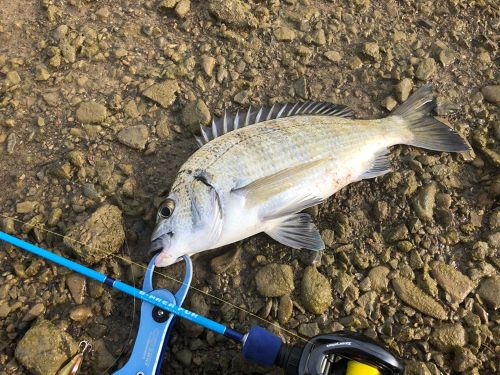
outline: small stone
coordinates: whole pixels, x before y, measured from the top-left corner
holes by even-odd
[[[305,269],[301,284],[301,299],[306,309],[315,314],[322,314],[329,308],[333,301],[331,285],[326,277],[317,271],[316,267],[312,266],[309,266]]]
[[[75,150],[68,152],[67,156],[70,163],[79,168],[82,167],[85,163],[85,157],[83,153],[83,152]]]
[[[326,38],[324,30],[321,28],[319,29],[318,29],[313,33],[312,38],[313,43],[319,46],[322,46],[326,44]]]
[[[492,103],[495,104],[499,104],[500,102],[500,85],[489,85],[491,86],[486,86],[482,88],[482,93],[484,97],[487,101]]]
[[[436,326],[430,336],[429,340],[431,344],[441,351],[446,353],[451,351],[457,347],[462,347],[466,344],[465,331],[462,325],[458,323],[443,323]]]
[[[183,108],[182,114],[182,120],[183,124],[187,127],[194,133],[199,133],[199,125],[208,125],[211,119],[211,115],[209,110],[205,102],[200,99],[189,103]]]
[[[50,78],[50,74],[46,67],[42,65],[38,65],[35,70],[35,80],[38,81],[45,81],[49,79]]]
[[[190,4],[191,6],[190,0],[180,0],[175,7],[175,12],[178,17],[183,18],[186,16],[190,9]]]
[[[387,289],[388,283],[388,275],[390,271],[387,267],[383,266],[376,266],[369,271],[368,276],[371,282],[371,287],[376,291],[382,291]]]
[[[456,54],[452,49],[448,48],[445,48],[440,51],[438,56],[439,60],[442,64],[445,67],[450,65],[453,64],[456,59]]]
[[[16,212],[20,214],[24,214],[33,212],[38,205],[38,202],[34,201],[22,201],[24,202],[17,203],[16,206]]]
[[[495,310],[500,307],[500,276],[494,276],[496,277],[487,278],[482,281],[479,287],[478,292],[479,296],[488,304]]]
[[[101,123],[106,119],[107,115],[107,111],[105,106],[96,102],[92,101],[88,101],[81,104],[77,110],[76,115],[79,122],[86,123]]]
[[[402,102],[406,101],[410,94],[413,87],[413,82],[410,78],[405,78],[399,82],[395,87],[395,92],[397,99],[401,102]]]
[[[93,342],[92,345],[93,359],[92,364],[94,368],[94,373],[102,374],[107,372],[112,366],[116,364],[116,360],[106,347],[104,340],[101,338]]]
[[[0,319],[2,319],[6,318],[9,314],[11,310],[10,306],[9,305],[6,301],[0,301]]]
[[[478,361],[476,357],[469,348],[457,347],[454,352],[454,358],[452,364],[452,368],[456,371],[461,373],[465,371],[470,369],[478,364]]]
[[[149,132],[147,126],[143,125],[135,125],[137,126],[132,126],[124,129],[120,131],[117,135],[118,141],[127,146],[135,149],[142,150],[145,148],[149,136]]]
[[[278,320],[281,325],[283,325],[287,323],[291,317],[292,316],[293,308],[293,302],[290,297],[291,296],[285,295],[280,298],[278,310]]]
[[[172,105],[176,98],[176,94],[179,90],[179,86],[175,80],[167,80],[161,83],[154,84],[143,91],[143,95],[148,98],[159,104],[164,108],[168,108],[171,104]]]
[[[253,14],[250,5],[241,0],[211,0],[209,3],[209,12],[217,18],[218,20],[235,27],[246,27],[257,28],[259,23]]]
[[[190,350],[186,349],[182,349],[177,352],[174,355],[177,361],[181,362],[180,363],[186,367],[190,366],[191,365],[192,357],[192,353]]]
[[[29,329],[17,345],[15,352],[15,356],[18,361],[31,372],[36,375],[56,374],[65,362],[77,352],[78,346],[71,336],[50,322],[45,320],[41,320],[34,326]]]
[[[401,277],[397,277],[392,280],[393,287],[398,297],[406,303],[421,312],[432,317],[443,320],[447,318],[447,314],[443,307],[430,296],[425,293],[410,280]]]
[[[288,265],[272,263],[263,267],[256,273],[255,278],[257,290],[263,297],[278,297],[289,294],[294,290],[293,269]]]
[[[45,103],[50,106],[54,107],[58,105],[60,100],[60,97],[58,92],[56,91],[50,91],[52,92],[47,92],[41,95]]]
[[[107,18],[109,17],[111,13],[108,6],[103,6],[96,11],[96,15],[101,18]]]
[[[22,320],[23,321],[25,322],[34,320],[45,312],[45,307],[43,303],[37,303],[26,313]]]
[[[159,5],[160,8],[169,9],[170,9],[174,8],[176,4],[177,4],[179,0],[162,0],[160,4]]]
[[[423,60],[422,60],[418,66],[415,75],[417,79],[424,81],[428,80],[436,71],[436,64],[434,59],[432,58],[427,58]]]
[[[299,326],[298,331],[299,334],[306,337],[312,337],[316,336],[320,333],[320,329],[319,328],[318,323],[314,322],[312,323],[304,323]]]
[[[398,103],[395,98],[391,96],[386,96],[382,101],[381,105],[388,110],[391,111],[398,105]]]
[[[407,227],[405,224],[401,223],[389,231],[388,235],[387,236],[387,241],[391,242],[395,242],[405,240],[409,238],[409,232]]]
[[[85,295],[86,283],[86,278],[78,273],[70,273],[66,278],[66,284],[76,304],[82,304],[84,300]]]
[[[21,82],[21,78],[17,72],[15,71],[9,71],[6,75],[6,79],[10,84],[11,85],[16,85],[20,83]]]
[[[69,314],[70,319],[77,322],[83,322],[85,321],[92,316],[92,312],[90,308],[90,307],[83,305],[72,308]]]
[[[342,59],[342,55],[340,52],[336,51],[327,51],[324,55],[329,61],[337,63],[341,61]]]
[[[241,252],[241,248],[237,246],[236,250],[231,250],[219,256],[214,258],[210,261],[210,265],[212,270],[215,274],[221,274],[229,269],[234,270],[240,267],[236,264],[240,257]]]
[[[433,375],[429,370],[425,363],[417,361],[411,360],[409,361],[405,361],[405,369],[404,374],[407,375]]]
[[[372,58],[373,60],[378,61],[380,60],[380,52],[378,44],[375,42],[369,42],[364,44],[363,48],[363,52],[368,56]]]
[[[282,27],[274,28],[273,33],[275,37],[278,41],[291,41],[295,39],[296,35],[295,31],[288,27],[284,26]]]
[[[296,94],[297,95],[302,98],[307,100],[308,94],[308,88],[307,81],[305,76],[300,76],[293,84],[293,88]]]
[[[100,207],[86,220],[82,223],[78,223],[69,229],[63,242],[73,250],[75,254],[90,264],[95,264],[106,257],[119,251],[125,240],[125,235],[122,214],[119,208],[112,205],[107,204]]]
[[[161,118],[156,126],[156,135],[161,139],[172,139],[173,134],[170,128],[170,126],[168,118],[164,116],[164,117]]]
[[[434,182],[426,185],[420,188],[413,200],[413,207],[418,217],[423,220],[430,221],[432,220],[433,213],[435,202],[435,198],[437,190],[437,186]]]
[[[216,59],[211,56],[205,55],[203,55],[202,58],[201,65],[203,70],[208,77],[212,77],[216,62]]]
[[[454,302],[461,303],[470,292],[474,286],[471,280],[453,267],[453,266],[440,262],[435,262],[432,266],[431,275],[435,278],[437,282],[452,298]]]
[[[205,300],[205,299],[202,294],[198,293],[194,293],[191,295],[190,302],[191,310],[201,315],[207,316],[210,311],[210,307]]]
[[[130,100],[125,104],[124,108],[124,112],[131,118],[138,118],[140,115],[137,105],[138,104],[134,101],[136,100]]]
[[[355,56],[351,58],[348,63],[350,68],[353,69],[358,69],[362,67],[363,63],[361,59],[357,56]]]

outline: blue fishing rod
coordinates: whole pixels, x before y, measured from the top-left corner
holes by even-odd
[[[149,263],[141,290],[42,248],[0,231],[0,240],[58,264],[138,299],[142,300],[140,326],[129,361],[114,375],[158,375],[170,332],[173,326],[175,316],[185,319],[242,344],[242,353],[245,359],[254,363],[265,366],[278,366],[284,368],[287,375],[394,375],[403,373],[404,368],[400,360],[391,352],[367,337],[356,333],[343,331],[330,334],[319,335],[309,340],[304,347],[284,344],[280,338],[260,326],[253,326],[248,333],[244,334],[182,307],[189,288],[192,276],[192,265],[189,257],[183,256],[186,268],[184,280],[178,291],[174,294],[165,289],[153,289],[154,257]]]

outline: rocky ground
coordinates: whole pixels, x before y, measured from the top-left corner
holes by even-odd
[[[385,116],[415,88],[432,81],[438,97],[437,113],[470,140],[476,155],[449,155],[400,146],[392,149],[393,172],[381,178],[352,184],[312,211],[328,248],[315,266],[306,251],[290,250],[263,235],[196,257],[193,283],[201,292],[190,292],[186,306],[244,332],[255,323],[264,324],[245,310],[303,337],[345,328],[360,331],[381,341],[407,360],[407,374],[493,374],[499,370],[500,244],[500,213],[497,200],[500,193],[498,35],[499,3],[486,0],[407,1],[333,0],[176,1],[0,0],[0,228],[90,265],[117,278],[141,285],[142,266],[149,260],[145,251],[160,194],[169,189],[178,168],[196,148],[192,133],[224,109],[311,99],[347,104],[362,118]],[[83,338],[94,344],[81,373],[107,374],[127,360],[137,325],[137,306],[127,297],[10,246],[0,245],[0,374],[54,374],[76,351]],[[244,362],[236,345],[198,327],[182,322],[177,325],[162,374],[270,373]],[[160,272],[181,279],[181,264]],[[275,327],[269,327],[291,342],[298,338]],[[156,285],[175,288],[176,284],[160,276]],[[210,296],[214,295],[244,309],[240,311]]]

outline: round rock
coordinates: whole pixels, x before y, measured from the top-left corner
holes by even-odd
[[[491,86],[487,86],[483,87],[482,92],[483,95],[486,100],[494,104],[499,104],[500,102],[500,85],[489,85]]]
[[[315,314],[321,314],[327,310],[333,301],[331,286],[327,278],[320,273],[314,266],[309,266],[305,269],[301,284],[301,298],[305,308]]]
[[[456,347],[461,347],[466,344],[465,331],[462,325],[457,323],[449,324],[451,323],[444,323],[435,327],[430,337],[430,343],[443,352],[449,352]]]
[[[274,263],[265,266],[258,271],[255,278],[257,290],[263,297],[278,297],[289,294],[294,290],[293,271],[292,267],[288,265]]]

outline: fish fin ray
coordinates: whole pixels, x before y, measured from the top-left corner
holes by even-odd
[[[348,118],[354,118],[354,113],[347,107],[343,105],[325,102],[313,101],[306,101],[308,102],[296,103],[273,104],[271,107],[252,108],[251,106],[241,116],[239,112],[235,114],[225,111],[221,118],[215,117],[212,122],[211,132],[204,131],[203,138],[204,144],[222,135],[230,132],[234,130],[262,122],[280,118],[302,115],[315,115],[332,116]],[[202,132],[207,127],[201,126]]]
[[[388,157],[389,153],[389,149],[384,149],[384,150],[375,155],[375,157],[369,169],[364,172],[359,178],[358,180],[368,179],[378,177],[383,175],[391,171],[390,161]]]
[[[264,232],[277,241],[289,247],[300,249],[306,249],[314,251],[319,251],[324,249],[325,245],[321,237],[317,228],[312,221],[311,216],[305,213],[299,213],[286,216],[282,220],[274,229]]]

